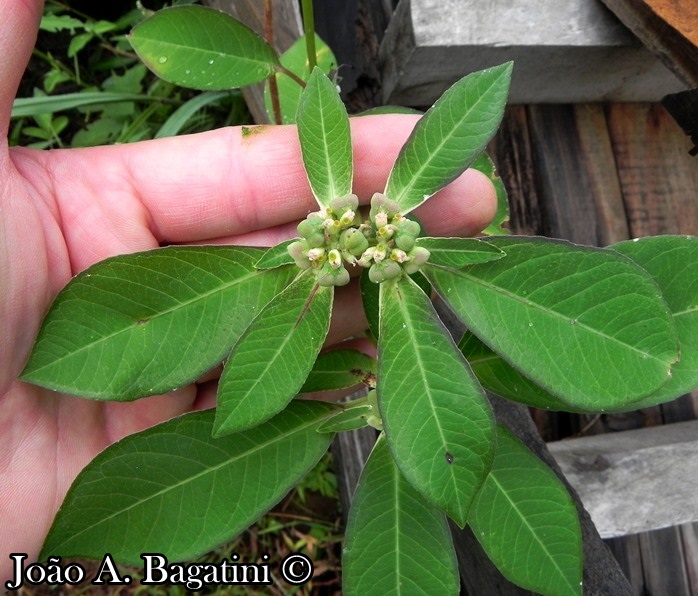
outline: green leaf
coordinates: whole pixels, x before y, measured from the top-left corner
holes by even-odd
[[[492,261],[504,257],[505,253],[498,248],[484,241],[472,238],[419,237],[416,242],[417,246],[425,248],[430,251],[429,264],[458,269],[470,265]]]
[[[71,487],[53,523],[42,549],[41,559],[57,554],[101,559],[108,551],[119,563],[141,565],[140,553],[151,552],[166,553],[171,560],[186,560],[199,556],[240,533],[282,498],[319,460],[326,451],[333,435],[317,432],[318,427],[335,409],[323,403],[296,400],[281,415],[251,430],[217,439],[212,437],[214,414],[212,410],[188,414],[121,440],[97,456],[79,475]]]
[[[611,247],[632,259],[650,274],[658,284],[673,316],[678,336],[680,349],[680,360],[673,365],[669,382],[648,397],[631,405],[632,409],[644,408],[670,400],[692,391],[698,387],[698,237],[686,236],[657,236],[619,243]]]
[[[356,350],[346,349],[337,349],[320,354],[317,359],[301,390],[302,393],[308,393],[344,389],[362,383],[375,386],[376,361],[368,355]]]
[[[593,411],[569,405],[549,393],[512,367],[497,354],[470,332],[466,332],[459,344],[459,348],[468,362],[481,385],[489,391],[508,399],[530,406],[542,409],[557,411],[588,412]]]
[[[299,84],[284,73],[280,72],[272,76],[276,76],[283,125],[295,123],[298,107],[303,89]],[[305,36],[301,36],[281,55],[280,60],[281,65],[292,72],[305,81],[309,80],[310,72],[307,57]],[[329,46],[316,34],[315,37],[316,57],[317,66],[327,75],[337,67],[337,61]],[[264,93],[265,107],[270,120],[274,121],[274,115],[272,106],[269,85],[267,81]]]
[[[29,361],[22,375],[24,380],[56,390],[97,399],[126,400],[166,392],[195,380],[222,360],[264,305],[290,282],[296,272],[290,268],[259,272],[253,266],[264,250],[255,248],[217,246],[172,247],[111,258],[97,264],[75,277],[58,296],[43,323]]]
[[[645,271],[615,251],[578,246],[562,241],[518,237],[487,239],[508,254],[506,258],[456,271],[426,266],[423,272],[471,331],[515,368],[546,390],[573,406],[596,411],[619,406],[647,395],[668,381],[670,368],[677,358],[677,340],[674,325],[660,291]]]
[[[282,410],[297,393],[307,377],[323,344],[329,328],[333,297],[333,287],[319,287],[312,272],[302,274],[280,294],[274,298],[254,320],[235,346],[219,381],[216,421],[214,429],[216,437],[248,428],[260,423]]]
[[[198,95],[187,101],[171,114],[156,133],[154,138],[162,138],[172,136],[176,136],[184,128],[194,115],[208,105],[216,103],[231,96],[231,93],[227,91],[219,91],[217,92],[205,92]]]
[[[353,430],[367,426],[370,418],[378,418],[378,413],[373,404],[367,403],[362,399],[356,401],[361,403],[355,403],[351,402],[347,407],[333,416],[318,428],[318,432],[341,432]],[[345,404],[337,404],[342,407]]]
[[[198,6],[179,6],[158,11],[134,27],[129,37],[132,46],[143,62],[160,78],[184,87],[213,91],[241,87],[262,81],[272,74],[278,58],[274,50],[252,30],[227,14],[216,10]]]
[[[136,101],[143,102],[163,102],[162,98],[158,97],[129,93],[101,92],[81,92],[50,96],[39,96],[27,98],[18,98],[14,101],[11,115],[12,119],[30,117],[54,113],[58,111],[117,103]]]
[[[374,447],[362,473],[350,510],[343,553],[343,593],[348,594],[458,594],[460,587],[457,563],[449,529],[443,513],[425,502],[399,472],[382,435]]]
[[[289,264],[294,264],[294,261],[288,252],[288,246],[299,239],[295,238],[280,243],[268,249],[254,266],[259,270],[270,269]]]
[[[496,191],[497,203],[497,210],[494,218],[490,224],[483,230],[483,234],[490,236],[495,235],[508,235],[510,232],[505,226],[509,219],[509,208],[507,191],[502,180],[496,173],[495,164],[487,154],[483,152],[470,164],[470,168],[475,169],[486,175],[494,185]]]
[[[310,77],[300,100],[297,117],[298,131],[302,152],[304,165],[314,196],[321,207],[327,207],[332,199],[351,193],[353,172],[352,149],[348,116],[344,105],[339,96],[335,86],[320,69],[316,67]]]
[[[514,436],[504,427],[498,426],[496,453],[491,471],[474,501],[468,517],[468,523],[487,554],[507,579],[537,593],[563,595],[582,595],[582,568],[583,560],[581,530],[574,502],[558,478]]]
[[[460,525],[464,525],[471,501],[487,473],[493,456],[494,425],[492,413],[483,391],[473,376],[466,362],[438,317],[429,299],[408,276],[395,283],[382,283],[380,291],[380,325],[378,373],[378,402],[388,442],[398,465],[407,479],[428,501],[444,510]]]
[[[501,122],[508,92],[512,66],[511,62],[468,75],[449,88],[419,122],[401,151],[391,173],[384,193],[399,204],[403,213],[411,211],[461,174],[485,148]]]

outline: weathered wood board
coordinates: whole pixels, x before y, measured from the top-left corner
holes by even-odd
[[[386,103],[428,106],[451,84],[467,73],[510,60],[515,60],[511,97],[511,103],[553,103],[607,101],[658,101],[663,95],[685,89],[685,85],[639,42],[599,0],[493,0],[486,2],[475,0],[401,0],[383,40],[380,54],[383,73],[383,93]]]
[[[698,3],[694,0],[603,0],[604,4],[656,55],[682,80],[691,88],[698,87]]]
[[[686,422],[566,440],[549,443],[548,447],[568,480],[577,491],[585,507],[589,512],[602,538],[621,536],[678,525],[698,520],[698,419]]]

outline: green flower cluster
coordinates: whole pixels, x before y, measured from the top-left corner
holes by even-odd
[[[368,220],[362,222],[358,209],[358,197],[353,194],[333,199],[327,208],[311,213],[296,228],[301,238],[288,246],[288,252],[300,269],[315,269],[318,284],[325,286],[340,286],[348,284],[350,279],[346,265],[369,268],[369,279],[376,283],[400,277],[404,272],[408,274],[416,272],[429,259],[429,250],[414,245],[421,230],[418,223],[403,216],[397,204],[378,192],[372,197]]]

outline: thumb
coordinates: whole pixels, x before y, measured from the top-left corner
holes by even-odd
[[[43,10],[43,0],[0,0],[0,54],[3,58],[0,63],[0,138],[7,138],[12,106],[19,83],[29,59],[35,43],[39,23]]]

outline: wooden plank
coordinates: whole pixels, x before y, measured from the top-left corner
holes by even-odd
[[[690,592],[691,596],[698,596],[698,522],[696,523],[681,525],[682,548],[686,562],[687,578],[690,588]]]
[[[632,535],[628,536],[611,538],[605,540],[611,551],[618,562],[624,574],[629,580],[632,587],[632,592],[634,596],[646,596],[647,592],[646,593],[643,571],[639,539],[639,535]]]
[[[686,86],[655,57],[599,2],[586,0],[535,0],[492,0],[486,3],[475,0],[401,0],[382,43],[380,55],[383,72],[383,87],[385,102],[427,107],[451,84],[467,73],[510,60],[515,61],[511,93],[511,103],[554,103],[608,101],[657,101],[664,95],[684,90]]]
[[[690,87],[698,87],[698,4],[693,0],[602,0],[631,31],[682,80]]]
[[[548,447],[571,484],[575,487],[603,538],[607,538],[648,531],[698,520],[698,420],[624,432],[605,434],[550,443]]]
[[[679,528],[671,527],[640,535],[639,537],[645,584],[647,593],[653,595],[690,595],[690,590],[685,569],[685,564],[680,532]]]
[[[631,237],[663,234],[698,234],[698,161],[690,154],[691,142],[660,104],[612,104],[607,111],[610,135],[616,161],[621,188],[628,217]],[[692,394],[660,406],[664,423],[698,418],[698,390]]]

